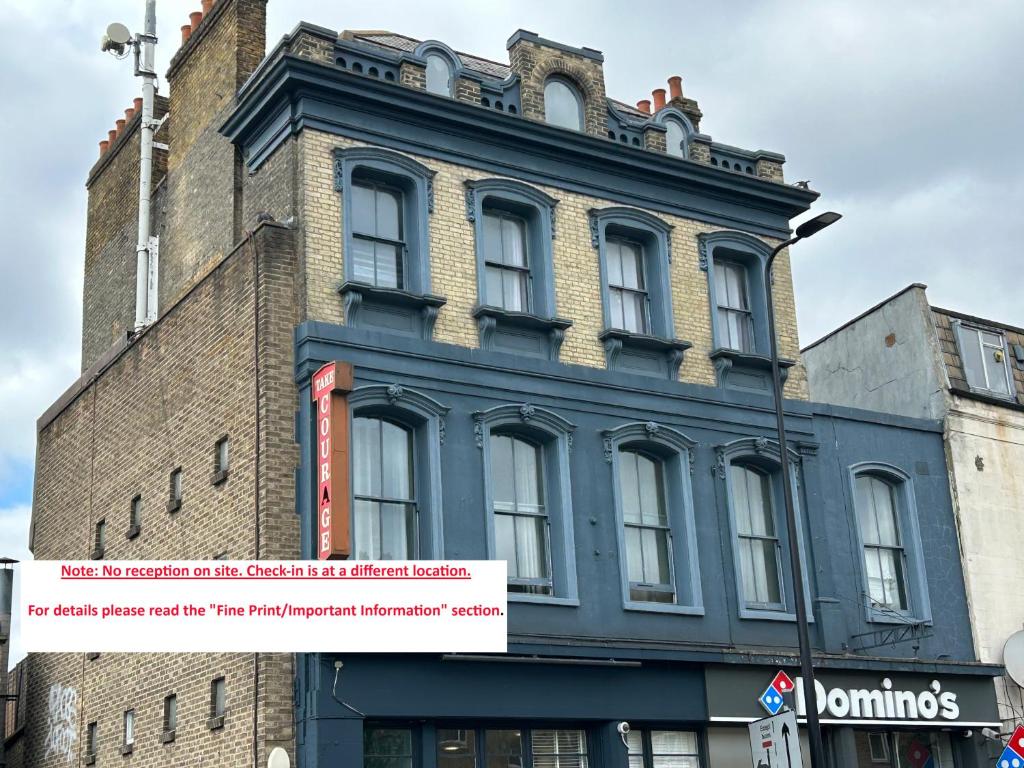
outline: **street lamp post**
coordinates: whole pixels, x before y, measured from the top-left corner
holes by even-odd
[[[798,544],[798,529],[793,498],[783,407],[782,381],[780,371],[772,289],[772,268],[775,259],[783,249],[818,232],[841,218],[839,213],[826,212],[798,226],[794,236],[774,248],[768,258],[764,273],[768,320],[773,394],[778,436],[780,463],[792,575],[802,679],[806,705],[806,719],[812,768],[825,768],[824,752],[816,703],[816,693],[804,589],[804,568]]]

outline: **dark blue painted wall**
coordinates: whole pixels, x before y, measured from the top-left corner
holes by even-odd
[[[325,360],[344,360],[355,364],[356,385],[397,383],[424,393],[448,407],[445,444],[441,446],[445,557],[455,560],[487,557],[482,453],[474,438],[473,412],[504,404],[526,402],[553,411],[576,425],[570,461],[579,606],[509,604],[510,643],[554,646],[565,643],[646,647],[669,657],[685,658],[688,652],[748,647],[793,649],[796,629],[791,622],[739,619],[723,481],[714,475],[715,446],[743,437],[773,436],[773,414],[767,397],[437,344],[408,340],[369,331],[308,322],[297,329],[297,379],[301,389],[298,434],[304,460],[297,481],[306,556],[310,554],[311,513],[309,374]],[[974,656],[939,424],[791,401],[787,406],[791,444],[801,446],[804,524],[815,574],[811,588],[816,620],[811,634],[817,649],[841,654],[857,635],[886,627],[867,623],[864,613],[848,466],[865,460],[897,466],[912,477],[934,617],[933,635],[919,640],[918,658],[972,661]],[[605,461],[601,431],[632,422],[651,420],[676,429],[697,441],[692,482],[705,616],[666,615],[623,610],[612,492],[612,466]],[[911,642],[871,649],[867,655],[900,658],[916,656]]]

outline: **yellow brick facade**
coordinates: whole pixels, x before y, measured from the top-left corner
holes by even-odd
[[[437,173],[434,179],[434,211],[429,218],[432,291],[448,299],[439,314],[434,331],[434,340],[468,347],[479,347],[477,324],[471,313],[477,302],[477,286],[474,225],[465,217],[465,181],[493,176],[473,169],[412,154],[408,155]],[[306,308],[310,320],[344,323],[342,301],[337,291],[343,275],[342,202],[334,183],[334,149],[365,145],[359,142],[307,129],[298,137],[300,160],[300,216],[306,283]],[[620,204],[549,186],[532,185],[559,201],[555,209],[557,237],[552,241],[557,315],[572,320],[560,352],[561,362],[605,368],[605,355],[599,335],[603,328],[598,251],[591,244],[588,210]],[[651,211],[672,226],[671,286],[676,337],[691,342],[679,372],[680,381],[715,386],[715,369],[708,357],[713,345],[706,273],[699,267],[698,234],[723,229],[694,220]],[[791,275],[787,252],[776,260],[774,291],[781,357],[799,360],[799,346]],[[807,399],[806,382],[802,364],[791,369],[785,392],[789,397]],[[765,238],[773,246],[779,241]]]

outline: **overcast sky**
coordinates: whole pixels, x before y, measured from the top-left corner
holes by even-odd
[[[814,211],[838,210],[844,221],[793,250],[800,334],[804,345],[911,282],[926,282],[931,303],[1022,326],[1020,213],[1024,208],[1024,166],[1018,146],[1024,136],[1024,53],[1024,4],[1017,0],[960,2],[847,0],[843,2],[768,0],[706,2],[631,0],[476,2],[431,1],[374,3],[269,0],[268,39],[272,45],[301,19],[333,29],[389,29],[500,61],[506,60],[505,41],[519,27],[565,43],[603,50],[607,93],[632,104],[677,73],[704,113],[702,131],[723,143],[784,153],[788,181],[807,179],[822,195]],[[87,172],[98,156],[97,143],[141,89],[126,62],[98,52],[98,39],[108,22],[121,21],[135,31],[142,25],[143,0],[0,0],[0,89],[5,101],[0,118],[0,215],[4,233],[0,261],[0,555],[26,559],[37,416],[78,376]],[[163,72],[180,39],[179,29],[200,1],[158,0],[159,72]],[[22,655],[15,637],[13,659]]]

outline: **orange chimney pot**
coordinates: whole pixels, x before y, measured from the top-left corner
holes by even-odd
[[[184,45],[189,39],[191,35],[192,31],[191,25],[183,25],[181,28],[181,41]]]
[[[202,0],[201,6],[204,16],[210,12],[214,3],[213,0]]]
[[[668,83],[670,91],[670,96],[672,100],[682,99],[682,78],[679,76],[673,76],[668,78]]]
[[[135,112],[141,112],[143,104],[143,100],[140,96],[133,99],[133,107]]]
[[[189,14],[190,23],[192,32],[194,32],[202,20],[203,18],[203,11],[194,11]]]
[[[134,108],[129,108],[124,111],[125,117],[125,123],[129,122],[134,116],[135,112]]]
[[[651,113],[651,100],[641,100],[637,102],[636,106],[638,110],[647,114]]]
[[[102,140],[99,142],[100,156],[101,156],[106,152],[109,147],[109,140]]]
[[[111,147],[113,145],[117,137],[117,131],[113,130],[108,130],[108,142]]]
[[[116,133],[119,135],[123,130],[125,126],[126,122],[124,119],[118,119],[115,121]]]
[[[666,89],[657,89],[652,92],[654,111],[657,112],[665,106],[666,100]]]

